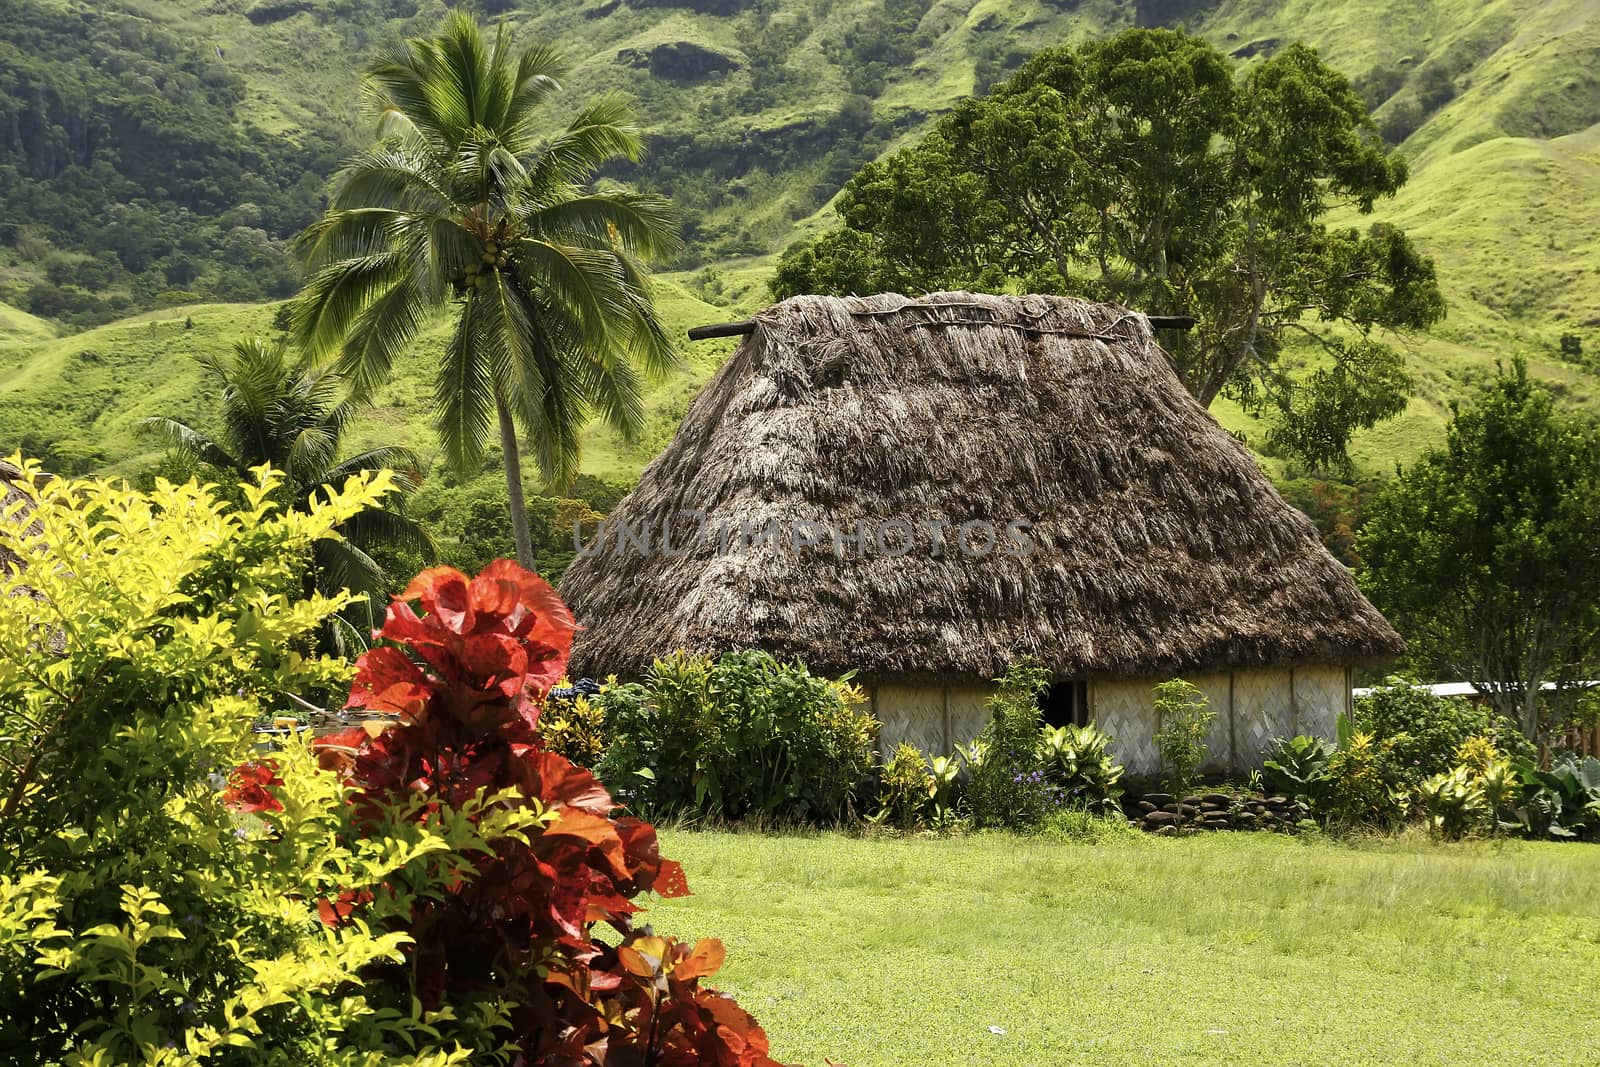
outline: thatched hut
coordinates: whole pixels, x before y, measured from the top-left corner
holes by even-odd
[[[871,693],[885,748],[905,738],[927,751],[946,751],[980,731],[992,680],[1016,657],[1033,656],[1054,676],[1045,711],[1054,721],[1094,720],[1116,736],[1119,756],[1134,773],[1157,770],[1152,682],[1181,675],[1201,687],[1218,713],[1210,740],[1213,766],[1250,767],[1275,735],[1330,733],[1349,700],[1351,667],[1393,658],[1404,644],[1324,546],[1307,518],[1284,502],[1249,453],[1184,390],[1140,314],[1072,299],[939,293],[921,299],[796,297],[769,308],[688,411],[676,436],[567,572],[561,588],[583,625],[573,664],[582,673],[636,675],[668,651],[761,647],[831,673],[853,670]]]

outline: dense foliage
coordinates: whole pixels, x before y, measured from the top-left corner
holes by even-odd
[[[543,695],[563,670],[573,623],[548,584],[504,561],[472,581],[449,569],[425,572],[408,591],[426,612],[400,601],[391,608],[380,645],[358,662],[351,707],[399,715],[393,724],[370,723],[311,746],[291,740],[269,756],[256,749],[251,722],[290,700],[346,691],[349,665],[309,654],[319,625],[346,597],[304,596],[299,572],[314,543],[390,491],[389,476],[357,477],[303,513],[280,506],[270,471],[243,487],[240,511],[193,484],[139,493],[111,483],[45,481],[25,466],[21,501],[1,518],[0,651],[0,1048],[19,1063],[196,1065],[200,1063],[428,1067],[475,1063],[566,1065],[642,1063],[770,1067],[765,1034],[733,1001],[699,985],[723,960],[720,943],[680,944],[633,926],[640,892],[686,893],[680,868],[661,857],[650,825],[612,817],[614,804],[593,776],[540,747],[535,725]]]
[[[103,322],[168,301],[206,299],[253,301],[289,296],[300,280],[286,241],[317,216],[322,181],[343,151],[335,134],[313,130],[293,136],[266,132],[249,123],[244,84],[206,46],[108,4],[66,8],[33,0],[6,0],[0,52],[0,244],[14,245],[25,268],[0,293],[0,298],[36,314],[77,324]]]
[[[1393,225],[1332,229],[1327,212],[1346,203],[1366,213],[1405,183],[1407,166],[1386,149],[1349,83],[1305,46],[1292,45],[1237,75],[1227,56],[1199,38],[1164,30],[1133,30],[1110,39],[1043,51],[988,96],[964,101],[920,142],[863,168],[836,201],[844,227],[786,251],[772,286],[774,293],[1023,289],[1112,299],[1145,312],[1197,315],[1195,330],[1163,339],[1185,384],[1205,405],[1224,393],[1275,419],[1271,445],[1316,466],[1343,465],[1351,433],[1401,411],[1412,388],[1400,353],[1379,338],[1387,331],[1427,327],[1444,314],[1433,267]],[[1293,376],[1283,355],[1293,343],[1312,346],[1313,369]]]
[[[381,506],[371,508],[339,525],[337,539],[321,539],[314,545],[306,582],[329,596],[347,588],[362,598],[343,613],[352,621],[330,628],[330,639],[341,648],[351,636],[360,644],[381,614],[384,596],[399,585],[372,556],[383,548],[431,561],[434,549],[431,537],[404,512],[405,494],[415,489],[422,476],[420,460],[407,448],[381,446],[343,457],[344,437],[358,411],[338,376],[290,358],[282,345],[254,338],[236,342],[230,357],[202,357],[201,362],[221,390],[222,435],[219,441],[176,418],[154,417],[145,421],[143,428],[192,463],[208,467],[228,483],[261,466],[271,466],[285,475],[280,491],[296,508],[305,509],[319,485],[339,484],[352,475],[389,469],[396,491]]]
[[[1155,738],[1171,792],[1182,794],[1194,783],[1197,770],[1208,756],[1209,749],[1205,739],[1210,725],[1216,717],[1204,695],[1195,685],[1181,679],[1172,679],[1155,685],[1153,705],[1157,723]]]
[[[1489,734],[1493,726],[1493,713],[1488,709],[1465,700],[1435,695],[1425,688],[1407,683],[1405,679],[1390,679],[1386,684],[1375,689],[1355,702],[1353,724],[1356,729],[1393,742],[1395,759],[1413,777],[1426,777],[1449,770],[1457,751],[1470,737]]]
[[[301,595],[300,562],[335,526],[380,499],[390,486],[385,476],[354,480],[304,513],[282,509],[273,492],[278,477],[264,472],[246,486],[237,512],[193,484],[139,494],[112,483],[50,481],[25,492],[29,513],[0,516],[0,544],[19,562],[0,568],[0,1002],[0,1046],[14,1062],[149,1063],[446,1063],[451,1056],[402,1052],[403,1043],[421,1038],[430,1021],[410,1014],[403,998],[362,993],[355,972],[375,958],[398,955],[401,937],[357,929],[324,936],[314,922],[319,881],[333,872],[383,879],[425,842],[414,836],[348,849],[336,839],[345,813],[336,781],[317,772],[302,748],[240,771],[227,798],[248,805],[271,783],[272,826],[229,812],[216,793],[230,768],[252,756],[251,722],[295,694],[342,691],[349,666],[308,654],[316,629],[343,599]]]
[[[1061,791],[1065,804],[1103,814],[1116,813],[1121,792],[1119,784],[1124,770],[1109,751],[1114,739],[1091,723],[1081,726],[1041,727],[1040,757],[1048,782]]]
[[[609,686],[601,693],[611,743],[597,770],[609,787],[635,810],[658,813],[704,812],[731,818],[757,817],[832,822],[856,811],[857,798],[871,774],[877,723],[865,709],[862,694],[846,680],[833,681],[813,675],[800,663],[783,663],[764,651],[743,651],[714,657],[680,652],[656,662],[643,682]]]
[[[365,76],[378,121],[378,142],[338,174],[327,213],[303,234],[311,275],[292,316],[297,338],[313,355],[331,357],[364,395],[389,379],[394,362],[434,319],[447,314],[454,328],[435,368],[434,420],[447,463],[462,474],[477,469],[496,426],[507,481],[509,513],[520,563],[535,566],[524,503],[519,441],[531,440],[539,469],[553,483],[566,484],[577,474],[580,431],[597,416],[631,438],[643,422],[642,372],[662,373],[676,362],[676,349],[656,314],[647,262],[677,248],[676,219],[663,197],[594,187],[595,170],[612,158],[637,158],[643,147],[629,107],[619,96],[604,96],[579,109],[564,127],[552,130],[547,108],[564,65],[547,45],[516,48],[504,24],[489,39],[469,13],[454,11],[434,36],[409,39],[403,48],[383,54]]]
[[[494,1020],[506,1052],[514,1045],[533,1064],[770,1065],[765,1034],[735,1003],[698,983],[721,966],[721,943],[680,944],[634,926],[635,896],[650,889],[670,896],[687,892],[680,867],[660,856],[654,828],[636,818],[613,818],[614,802],[595,776],[543,747],[537,729],[542,701],[564,672],[575,624],[550,585],[510,561],[498,561],[473,579],[444,566],[421,573],[389,609],[379,644],[359,659],[349,705],[400,717],[377,736],[360,726],[318,741],[318,751],[350,784],[358,823],[372,833],[398,819],[426,826],[457,812],[475,825],[514,815],[518,827],[465,854],[442,854],[380,881],[352,882],[322,908],[325,921],[338,928],[363,921],[407,935],[403,963],[374,967],[367,977],[413,993],[423,1011]],[[602,924],[621,940],[594,936]]]
[[[1277,738],[1263,763],[1261,771],[1262,784],[1268,792],[1301,800],[1313,809],[1325,807],[1329,798],[1331,778],[1328,764],[1333,753],[1322,739],[1302,735],[1291,738]]]
[[[1431,450],[1398,477],[1373,503],[1358,543],[1364,590],[1406,636],[1410,658],[1422,673],[1482,683],[1497,712],[1515,722],[1530,739],[1542,740],[1554,724],[1542,686],[1550,681],[1570,694],[1572,683],[1600,676],[1600,559],[1594,545],[1595,514],[1600,505],[1600,425],[1557,411],[1550,393],[1531,382],[1520,358],[1484,388],[1473,404],[1455,411],[1442,449]]]

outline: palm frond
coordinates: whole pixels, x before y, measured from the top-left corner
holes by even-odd
[[[428,152],[412,147],[384,146],[359,155],[335,176],[330,206],[336,211],[370,208],[387,208],[395,211],[427,215],[450,215],[460,208],[448,185],[439,181],[438,165]]]
[[[223,470],[244,474],[244,467],[224,449],[205,434],[176,419],[159,416],[142,419],[138,424],[139,431],[160,441],[168,447]]]
[[[481,462],[486,442],[490,434],[495,398],[492,379],[483,364],[484,343],[480,333],[479,298],[474,291],[464,302],[457,326],[448,343],[435,378],[435,422],[448,463],[459,472],[474,470]]]
[[[608,94],[590,103],[573,118],[566,129],[542,147],[531,170],[530,187],[535,190],[560,185],[576,185],[590,180],[595,170],[608,161],[619,158],[637,162],[643,152],[642,134],[635,124],[632,106],[620,95]]]
[[[624,288],[621,269],[611,252],[525,237],[516,243],[514,261],[524,287],[562,305],[582,332],[584,347],[594,349],[608,348],[616,342],[619,325],[625,324],[633,309]]]
[[[388,469],[394,473],[396,483],[402,490],[409,491],[417,486],[423,478],[423,464],[414,451],[403,446],[380,446],[354,455],[328,468],[322,476],[322,481],[335,485],[342,484],[345,479],[360,473]]]
[[[324,538],[314,543],[312,554],[317,573],[316,582],[319,591],[331,595],[344,589],[362,596],[382,597],[386,590],[385,576],[381,566],[360,548],[347,539]]]
[[[659,380],[681,366],[682,354],[676,339],[669,333],[654,302],[653,283],[648,267],[626,251],[616,254],[623,276],[624,284],[633,313],[630,322],[628,350],[650,376]]]
[[[407,516],[399,512],[382,508],[373,508],[362,512],[348,520],[339,527],[339,531],[346,541],[364,552],[380,546],[417,552],[430,562],[437,555],[437,546],[426,530]]]
[[[394,361],[427,327],[437,316],[443,301],[442,294],[427,291],[418,282],[416,271],[398,279],[383,293],[366,306],[344,332],[344,343],[337,362],[338,370],[358,397],[368,397],[390,377]]]
[[[370,303],[410,276],[414,267],[410,256],[401,250],[389,249],[383,252],[347,258],[330,264],[314,273],[292,306],[292,331],[296,341],[312,360],[319,362],[344,344],[353,324]]]
[[[608,246],[614,241],[639,254],[652,257],[663,257],[675,254],[681,245],[678,217],[667,199],[658,195],[617,191],[575,196],[536,208],[521,221],[530,231],[559,239],[562,235],[580,236]]]

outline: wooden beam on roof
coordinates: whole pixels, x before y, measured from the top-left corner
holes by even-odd
[[[693,341],[748,335],[754,331],[757,322],[753,318],[726,323],[702,325],[690,328],[687,332],[688,340]],[[1164,329],[1186,331],[1193,328],[1196,323],[1195,317],[1190,315],[1145,315],[1152,329]]]
[[[734,336],[743,336],[752,333],[755,327],[754,318],[734,322],[693,327],[688,330],[688,338],[693,341]]]

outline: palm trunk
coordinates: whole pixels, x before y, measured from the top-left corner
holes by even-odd
[[[519,449],[515,424],[511,414],[503,401],[497,401],[497,407],[502,451],[505,468],[508,494],[508,504],[516,548],[518,563],[528,570],[534,570],[534,556],[522,483]]]

